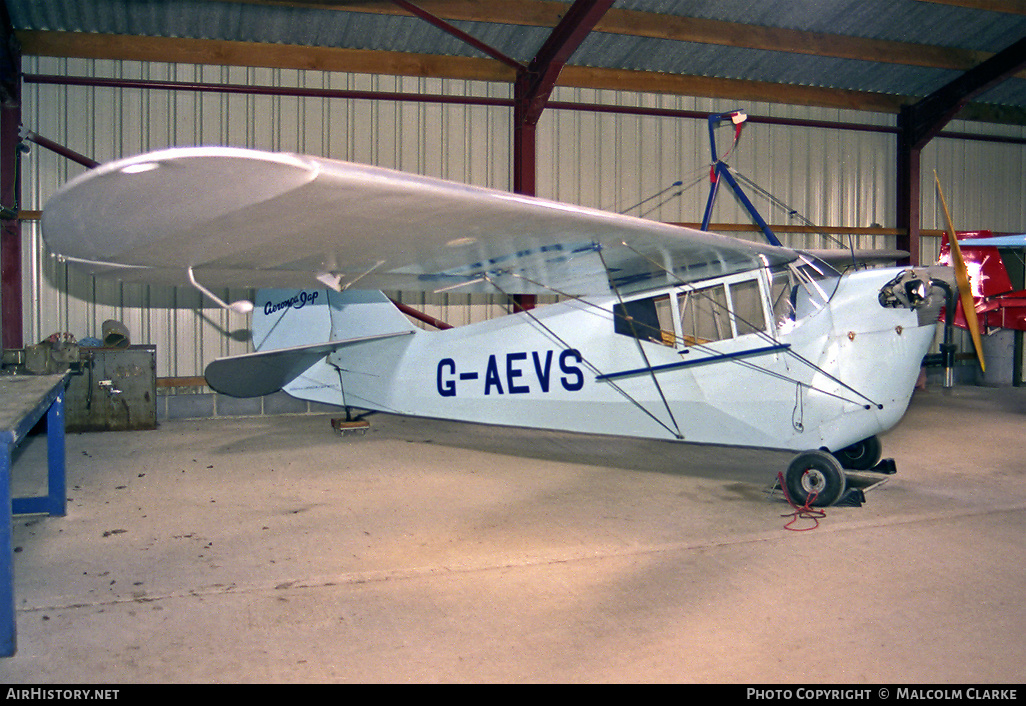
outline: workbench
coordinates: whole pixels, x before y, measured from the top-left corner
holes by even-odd
[[[66,493],[64,395],[70,375],[0,375],[0,601],[0,657],[10,657],[16,652],[16,632],[12,532],[13,514],[48,514],[52,516],[64,516],[66,512]],[[11,466],[14,452],[44,415],[46,419],[47,457],[47,494],[42,496],[11,498]]]

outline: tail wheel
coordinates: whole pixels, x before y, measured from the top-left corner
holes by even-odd
[[[840,462],[831,454],[817,449],[800,453],[790,464],[785,475],[785,482],[790,499],[797,505],[823,507],[831,505],[838,501],[846,490],[846,479]]]
[[[843,468],[855,470],[870,470],[879,463],[882,457],[882,444],[877,436],[872,436],[834,453]]]

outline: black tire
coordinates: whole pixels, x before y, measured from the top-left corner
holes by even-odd
[[[785,481],[790,500],[798,506],[826,507],[833,504],[841,498],[846,489],[846,479],[840,462],[831,454],[817,449],[800,453],[790,464],[785,475]]]
[[[882,457],[882,444],[878,437],[872,436],[834,453],[835,457],[839,460],[843,468],[862,471],[871,469],[879,463]]]

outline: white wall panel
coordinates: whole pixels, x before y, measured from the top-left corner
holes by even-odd
[[[214,144],[300,152],[368,163],[502,189],[511,188],[511,112],[508,108],[402,101],[279,96],[28,84],[24,87],[24,127],[101,162],[167,146]],[[547,109],[538,125],[538,195],[621,212],[641,202],[631,213],[662,221],[701,221],[708,193],[709,147],[705,120]],[[781,209],[749,189],[749,195],[770,223],[800,223],[795,213],[823,226],[895,227],[895,139],[894,134],[749,123],[728,162],[787,206]],[[36,226],[26,230],[25,262],[26,338],[31,343],[59,330],[94,337],[107,317],[125,321],[136,341],[157,344],[159,376],[193,376],[215,356],[248,351],[248,344],[225,334],[245,326],[245,319],[216,309],[193,291],[123,285],[77,276],[45,255]],[[923,153],[923,228],[941,228],[933,187],[933,168],[940,174],[958,227],[1026,232],[1024,146],[936,138]],[[508,98],[510,86],[477,82],[301,71],[26,57],[25,73]],[[612,91],[559,88],[552,95],[553,101],[713,112],[743,108],[753,115],[892,126],[893,116],[765,104],[741,105],[706,99]],[[23,161],[23,209],[38,209],[57,188],[84,168],[35,145]],[[450,294],[404,296],[402,300],[458,325],[490,317],[504,310],[499,299]],[[750,222],[746,214],[726,190],[721,190],[712,222]],[[1023,128],[953,123],[950,129],[1025,137]],[[837,245],[830,237],[781,234],[786,244],[809,247]],[[892,247],[894,237],[860,236],[857,247]],[[717,131],[719,153],[730,147],[731,129]],[[753,232],[738,237],[762,238]]]
[[[1026,147],[1004,143],[942,139],[933,141],[924,149],[922,157],[923,183],[923,202],[922,217],[925,228],[942,228],[943,216],[935,191],[934,169],[939,177],[954,221],[959,228],[987,228],[1000,231],[1021,231],[1024,227],[1024,197],[1026,193]],[[1006,126],[991,126],[990,134],[1005,133],[1015,137],[1026,137],[1026,128]],[[974,124],[952,123],[952,129],[967,132],[979,130]]]

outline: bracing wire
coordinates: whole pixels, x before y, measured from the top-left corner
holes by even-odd
[[[705,179],[704,175],[700,175],[689,183],[665,199],[657,203],[656,205],[639,215],[642,218],[646,217],[650,214],[659,209],[673,200],[682,196],[684,192],[693,187]],[[682,184],[682,182],[677,182],[677,184]],[[665,190],[660,193],[665,193]]]
[[[763,373],[771,378],[784,382],[796,384],[805,389],[848,403],[859,404],[857,401],[803,381],[788,375],[764,368],[750,361],[738,358],[729,361],[745,367],[755,372]],[[603,316],[610,316],[611,320],[627,320],[626,316],[612,313],[598,304],[582,297],[565,292],[517,273],[509,273],[514,277],[551,292],[557,295],[577,302],[594,309]],[[822,370],[812,362],[788,348],[787,350],[797,359],[811,368],[820,372],[875,406],[879,406],[864,395]],[[706,344],[696,343],[688,347],[712,354],[719,352]],[[776,340],[763,331],[756,329],[766,341],[776,344]],[[700,292],[696,292],[704,299],[716,306],[723,306]],[[686,342],[674,335],[674,345],[686,345]],[[594,373],[602,374],[596,367],[590,366]],[[732,315],[739,321],[746,323],[743,318]],[[662,333],[653,329],[652,333]],[[618,390],[623,394],[629,397],[624,391]],[[607,379],[607,383],[614,384]]]
[[[816,230],[818,234],[844,248],[848,248],[854,261],[855,257],[853,237],[849,236],[847,244],[842,239],[826,232],[808,218],[778,198],[749,178],[732,167],[728,167],[737,180],[742,182],[773,205],[785,211],[788,217],[799,221],[802,225]]]
[[[645,365],[650,371],[653,383],[662,401],[671,422],[676,430],[676,434],[678,438],[682,438],[679,426],[676,421],[670,405],[660,384],[640,338],[636,335],[635,324],[633,317],[626,317],[633,332],[640,353]],[[609,269],[601,250],[599,248],[598,253],[604,267],[608,273]],[[613,289],[620,304],[623,305],[623,300],[618,288],[617,289],[614,284]]]
[[[638,208],[648,202],[665,194],[675,188],[683,186],[683,180],[678,180],[665,188],[627,208],[619,211],[620,214],[626,214],[633,210]]]
[[[873,406],[882,407],[878,403],[820,367],[789,347],[786,352],[795,358],[861,398]],[[694,284],[685,282],[676,274],[651,258],[622,241],[622,245],[663,271],[668,275],[678,281],[681,286],[689,288],[689,292],[703,294]],[[717,302],[706,296],[705,298],[715,306],[727,311],[729,316],[753,329],[755,333],[768,342],[774,343],[778,341],[757,326],[745,321],[734,312],[724,305]],[[763,370],[748,361],[744,361],[750,365],[754,365],[754,369]],[[800,384],[804,384],[795,379]]]
[[[682,438],[679,429],[672,428],[661,420],[620,386],[610,382],[612,387],[627,400],[669,433],[678,439]],[[555,341],[566,350],[572,350],[572,346],[548,326],[546,326],[530,309],[524,309],[520,311],[530,318],[533,323],[543,330]],[[602,376],[602,371],[578,351],[581,356],[581,361],[595,376]],[[483,278],[496,289],[502,295],[512,300],[512,295],[507,292],[486,274]],[[554,292],[558,292],[554,289],[548,288]]]
[[[677,190],[643,213],[639,214],[639,217],[644,217],[675,199],[707,178],[702,170],[693,170],[692,172],[675,181],[659,191],[644,198],[638,202],[626,208],[606,208],[602,210],[613,211],[622,215],[626,215],[648,203],[676,189]]]

